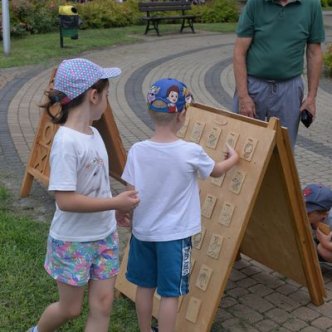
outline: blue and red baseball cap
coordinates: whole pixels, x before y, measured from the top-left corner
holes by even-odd
[[[164,78],[155,82],[150,88],[147,95],[147,99],[148,109],[155,112],[172,113],[182,112],[185,109],[191,104],[193,100],[193,96],[184,83],[176,79],[172,78]]]
[[[122,70],[116,67],[104,68],[100,66],[89,60],[82,58],[75,58],[62,61],[58,67],[56,73],[54,81],[54,89],[59,91],[63,93],[71,100],[72,100],[83,93],[101,79],[105,79],[119,76]]]
[[[307,212],[320,211],[329,211],[332,207],[332,190],[329,188],[320,184],[308,184],[303,190],[304,200],[305,200]]]

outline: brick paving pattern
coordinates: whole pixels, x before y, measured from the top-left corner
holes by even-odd
[[[175,77],[186,82],[193,92],[196,102],[220,108],[230,109],[234,87],[231,59],[235,35],[199,32],[195,34],[183,34],[141,37],[143,42],[85,53],[83,56],[103,66],[118,66],[124,72],[115,82],[111,82],[109,98],[124,145],[127,150],[134,142],[146,139],[151,133],[151,123],[145,111],[144,93],[152,82],[162,77]],[[241,260],[235,263],[211,331],[301,331],[305,332],[324,331],[332,331],[332,271],[324,269],[323,274],[327,293],[326,304],[317,307],[313,305],[305,288],[243,255]],[[18,193],[25,166],[27,162],[40,114],[37,104],[43,99],[43,92],[47,85],[52,68],[42,68],[37,65],[25,68],[0,69],[0,171],[3,182],[14,174],[17,178],[16,182],[7,183]],[[301,126],[295,156],[301,182],[303,186],[311,182],[321,182],[332,187],[332,170],[331,166],[332,150],[332,120],[331,111],[332,89],[331,79],[322,78],[317,98],[318,112],[317,118],[309,130]],[[29,209],[39,202],[38,209],[42,215],[47,213],[54,202],[44,188],[35,183],[29,198],[17,200]],[[327,42],[332,42],[332,13],[324,15]],[[113,191],[118,192],[123,189],[121,184],[112,179]],[[128,238],[127,232],[121,229],[122,247]]]

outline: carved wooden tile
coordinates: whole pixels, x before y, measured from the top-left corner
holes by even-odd
[[[204,238],[206,230],[204,226],[202,226],[202,229],[200,233],[196,234],[192,237],[192,243],[193,247],[199,250],[201,248]]]
[[[192,129],[192,131],[190,136],[190,140],[194,142],[199,143],[200,140],[205,126],[205,123],[196,121]]]
[[[229,121],[227,117],[223,117],[219,115],[218,114],[214,120],[215,123],[220,126],[225,126],[227,125]]]
[[[243,149],[241,155],[242,158],[248,161],[251,161],[252,158],[258,141],[256,138],[247,138],[246,142],[244,144]]]
[[[226,143],[233,148],[235,148],[237,142],[239,137],[239,134],[234,132],[230,132],[227,136],[226,139]],[[226,150],[227,152],[227,149]]]
[[[206,265],[203,264],[200,269],[195,285],[204,291],[206,291],[207,288],[213,271],[211,268]]]
[[[245,172],[244,172],[240,170],[235,170],[237,171],[233,172],[231,181],[229,190],[235,193],[238,194],[242,191],[241,190],[245,179]]]
[[[206,217],[207,218],[211,218],[217,199],[215,196],[211,195],[208,194],[206,197],[202,207],[202,211],[201,212],[202,216]]]
[[[234,205],[228,202],[224,202],[221,209],[220,214],[218,221],[221,224],[228,227],[230,225],[233,214],[235,207]]]
[[[214,128],[213,126],[208,134],[206,143],[206,147],[213,149],[215,149],[218,143],[219,139],[220,136],[222,131],[221,128],[215,126]]]
[[[215,185],[221,187],[222,184],[226,174],[225,172],[223,175],[217,178],[213,177],[211,177],[211,181],[210,182]]]
[[[188,320],[194,323],[196,323],[198,315],[200,310],[201,304],[201,300],[197,298],[193,297],[191,297],[189,301],[188,307],[187,310],[185,317]]]
[[[218,259],[219,257],[222,246],[223,241],[223,237],[217,234],[212,234],[212,236],[209,244],[208,249],[207,255],[215,259]]]

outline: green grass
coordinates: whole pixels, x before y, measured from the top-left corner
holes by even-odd
[[[3,52],[3,45],[1,42],[0,55],[0,68],[5,68],[36,64],[49,64],[50,61],[57,62],[63,58],[74,57],[85,51],[89,51],[95,49],[108,47],[121,44],[126,44],[140,41],[144,35],[145,26],[131,26],[122,28],[79,30],[79,40],[72,40],[68,37],[64,37],[64,48],[60,48],[60,42],[59,33],[54,33],[31,35],[18,39],[11,39],[10,56],[5,56]],[[216,24],[194,24],[197,31],[201,30],[224,33],[225,32],[231,32],[235,30],[235,23],[220,23]],[[161,34],[167,37],[167,34],[174,33],[178,33],[179,28],[179,24],[161,24],[160,27]],[[164,38],[162,37],[156,37],[155,31],[150,31],[147,37],[156,38]]]
[[[38,321],[39,317],[47,305],[57,300],[57,290],[54,280],[48,276],[43,267],[49,225],[45,223],[40,223],[24,217],[19,217],[7,211],[5,207],[10,205],[10,196],[6,190],[0,186],[0,309],[0,331],[7,332],[23,332]],[[111,318],[110,331],[115,332],[137,332],[138,330],[134,304],[126,298],[115,299]],[[83,313],[79,318],[66,324],[58,332],[80,332],[84,330],[84,325],[87,315],[87,302],[85,301]]]
[[[8,192],[5,188],[1,187],[0,188],[0,202],[5,202],[9,197],[10,196]]]

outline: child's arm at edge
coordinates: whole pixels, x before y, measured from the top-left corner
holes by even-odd
[[[210,175],[212,177],[219,177],[222,175],[234,166],[234,165],[238,163],[239,159],[238,153],[231,147],[227,144],[226,143],[227,150],[228,150],[226,154],[226,159],[222,161],[216,162],[214,167]]]
[[[83,195],[73,191],[55,191],[55,196],[56,202],[59,208],[64,211],[73,212],[98,212],[102,211],[111,210],[130,211],[137,206],[139,202],[139,198],[135,189],[130,191],[125,191],[114,197],[106,198],[91,197]]]

